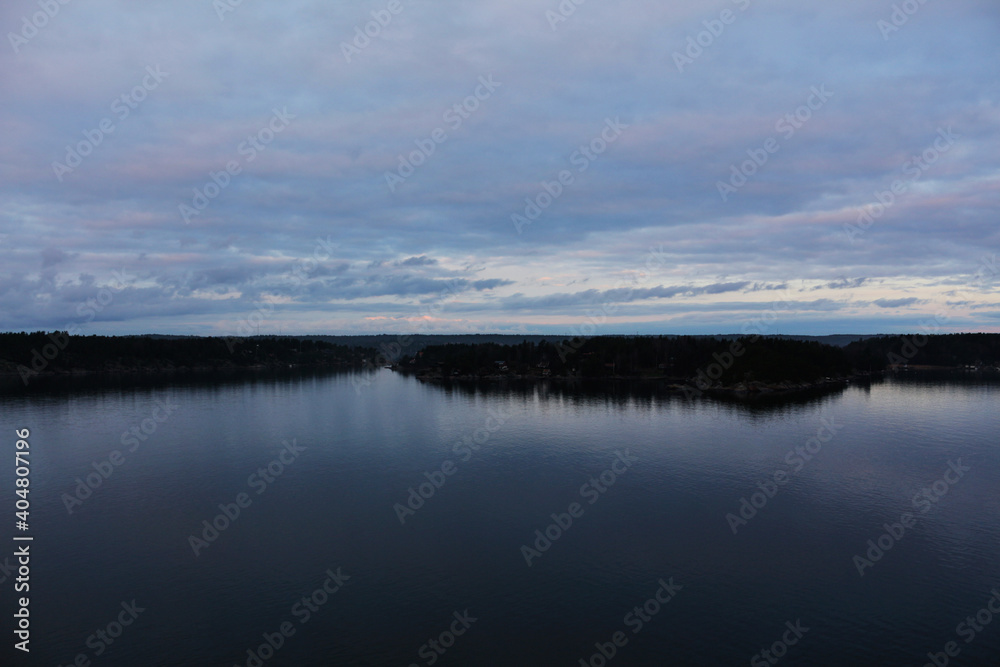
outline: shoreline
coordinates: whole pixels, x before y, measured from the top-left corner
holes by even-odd
[[[700,387],[684,378],[660,375],[652,376],[629,376],[587,377],[560,375],[514,374],[475,375],[463,374],[447,376],[439,374],[409,372],[394,368],[393,370],[422,382],[441,384],[452,382],[497,383],[506,381],[529,382],[544,382],[551,381],[575,383],[613,383],[622,382],[661,383],[667,393],[682,395],[707,395],[749,397],[785,395],[844,387],[854,383],[868,383],[872,378],[883,376],[881,372],[857,374],[845,377],[823,379],[810,382],[795,382],[791,381],[738,383],[731,385],[714,384]]]
[[[127,367],[96,369],[85,369],[85,368],[31,371],[29,378],[45,378],[124,375],[151,375],[167,373],[188,373],[283,370],[301,369],[322,370],[362,370],[363,366],[343,364],[268,363],[270,364],[238,365],[168,366],[156,367]],[[21,378],[22,371],[3,369],[0,373],[0,378]]]

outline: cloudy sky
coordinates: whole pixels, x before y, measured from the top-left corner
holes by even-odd
[[[231,0],[4,0],[0,13],[0,330],[71,329],[87,333],[235,334],[249,322],[262,333],[466,332],[725,333],[755,328],[770,333],[862,333],[915,331],[934,317],[941,330],[1000,331],[996,253],[1000,216],[1000,80],[997,76],[1000,8],[995,0],[801,2],[797,0],[563,0],[377,0],[366,2]]]

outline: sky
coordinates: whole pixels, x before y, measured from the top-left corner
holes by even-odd
[[[0,331],[66,330],[86,334],[192,334],[197,335],[401,333],[703,334],[741,332],[795,334],[1000,331],[996,253],[1000,218],[1000,5],[994,0],[842,0],[820,3],[791,0],[380,0],[361,2],[233,0],[4,0],[0,13]]]

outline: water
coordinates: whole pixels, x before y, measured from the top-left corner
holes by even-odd
[[[70,665],[81,653],[94,665],[253,665],[266,633],[281,648],[263,651],[265,665],[596,665],[768,665],[763,649],[786,665],[922,665],[952,641],[960,652],[951,665],[1000,664],[1000,619],[974,631],[958,623],[983,609],[1000,583],[1000,450],[997,446],[999,383],[988,379],[902,378],[810,398],[750,405],[669,397],[648,388],[534,385],[431,386],[384,370],[372,376],[293,374],[203,380],[182,376],[163,382],[93,379],[54,381],[0,398],[5,447],[13,451],[15,427],[31,430],[31,654],[17,664]],[[118,449],[124,459],[88,498],[73,503],[76,485]],[[196,552],[189,541],[242,494],[250,502]],[[431,492],[426,472],[441,485],[413,512],[403,510],[411,490]],[[891,548],[859,573],[856,559],[881,539]],[[13,460],[0,469],[7,506],[13,511]],[[9,638],[15,598],[7,581],[1,596]],[[944,494],[933,503],[913,497],[935,484]],[[117,618],[131,622],[108,645],[95,631],[118,633]],[[909,528],[892,527],[907,512],[916,515]],[[783,485],[757,486],[784,470]],[[546,528],[555,540],[534,542]]]

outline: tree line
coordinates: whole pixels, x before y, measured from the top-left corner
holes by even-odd
[[[479,342],[432,345],[394,360],[398,369],[425,375],[478,377],[504,375],[598,378],[625,377],[653,377],[689,380],[702,376],[723,385],[751,382],[811,382],[826,378],[840,378],[902,366],[1000,367],[1000,334],[946,334],[942,335],[888,335],[859,339],[841,347],[786,337],[636,336],[603,336],[584,338],[525,339],[518,343]],[[30,375],[51,372],[242,368],[284,366],[363,368],[382,357],[375,348],[294,337],[260,336],[244,338],[140,336],[73,336],[64,331],[35,333],[0,333],[0,372]]]
[[[29,333],[0,333],[0,372],[21,374],[24,379],[42,373],[129,371],[266,367],[296,365],[318,367],[361,367],[364,360],[378,353],[373,348],[351,347],[320,341],[268,336],[246,338],[71,335],[64,331],[49,332],[37,331]]]
[[[784,337],[626,336],[606,336],[502,345],[494,343],[433,345],[399,361],[399,369],[428,375],[455,376],[529,375],[582,378],[655,377],[689,380],[702,376],[726,386],[744,382],[812,382],[828,378],[843,378],[905,365],[997,367],[1000,363],[1000,334],[953,334],[918,336],[889,335],[860,339],[842,347]]]

